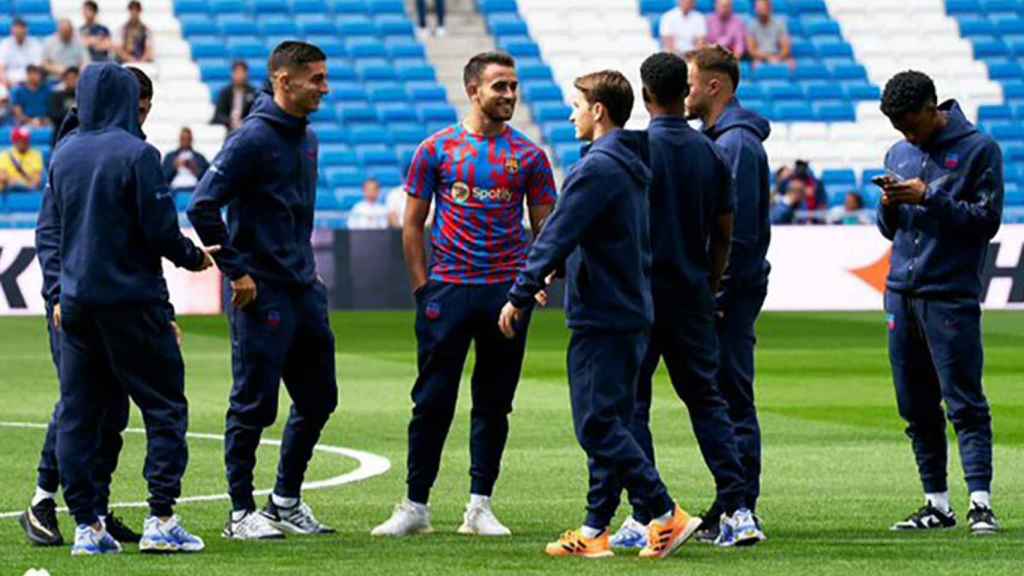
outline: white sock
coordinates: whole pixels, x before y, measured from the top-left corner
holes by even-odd
[[[948,513],[950,509],[949,497],[948,490],[940,493],[926,493],[926,499],[930,505],[945,513]]]
[[[991,508],[991,493],[987,491],[974,491],[970,493],[970,500],[972,504],[976,504],[983,507],[987,508]]]
[[[668,523],[672,519],[674,515],[675,509],[673,508],[664,514],[653,519],[658,523],[663,525]]]
[[[232,522],[240,522],[245,516],[252,511],[246,510],[233,510],[231,516]]]
[[[593,539],[601,535],[605,531],[605,527],[600,529],[591,527],[586,525],[583,525],[580,530],[582,536],[588,539]]]
[[[484,507],[489,508],[490,506],[491,497],[475,494],[471,494],[470,499],[470,506],[475,508],[480,507]]]
[[[427,512],[428,508],[427,504],[423,503],[416,502],[406,499],[407,503],[419,514],[424,514]]]
[[[31,502],[31,506],[36,506],[41,502],[48,499],[52,500],[55,499],[56,493],[48,492],[37,486],[36,490]]]
[[[280,508],[287,508],[285,509],[293,508],[298,505],[300,498],[290,498],[282,497],[272,493],[271,498],[274,505]]]

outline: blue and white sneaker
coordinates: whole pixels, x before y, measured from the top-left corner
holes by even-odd
[[[139,544],[139,550],[143,553],[172,553],[181,552],[192,553],[202,551],[205,547],[203,540],[191,534],[181,526],[178,517],[174,516],[166,521],[162,521],[158,518],[151,516],[145,520],[143,534]]]
[[[75,540],[71,550],[71,556],[88,555],[117,554],[122,551],[121,545],[104,529],[98,532],[88,525],[79,525],[76,529],[75,536]]]
[[[643,549],[647,543],[647,527],[630,516],[625,520],[620,528],[612,537],[609,544],[614,548],[621,549]]]
[[[723,514],[720,521],[720,528],[718,537],[714,542],[716,546],[725,547],[752,546],[763,540],[764,536],[750,510],[742,507],[730,517]]]

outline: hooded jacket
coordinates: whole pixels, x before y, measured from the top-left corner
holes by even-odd
[[[651,176],[648,166],[648,145],[645,133],[616,130],[583,149],[583,158],[571,170],[565,181],[554,211],[531,248],[526,264],[509,293],[509,300],[520,309],[532,307],[534,295],[544,287],[545,278],[564,263],[566,271],[566,317],[569,328],[576,330],[638,331],[650,328],[654,315],[650,285],[651,257],[649,233],[648,192]]]
[[[1003,204],[1003,170],[1001,150],[991,138],[981,133],[966,119],[957,103],[951,99],[939,106],[939,110],[947,114],[948,124],[928,143],[919,148],[903,140],[893,146],[886,155],[885,168],[903,179],[919,178],[928,185],[922,205],[879,206],[878,225],[884,237],[894,241],[887,285],[889,290],[918,296],[979,298],[981,293],[981,272],[985,262],[989,243],[1000,227]]]
[[[770,185],[771,176],[766,153],[762,144],[770,135],[770,123],[759,115],[742,107],[735,97],[729,104],[713,126],[704,128],[704,133],[721,147],[730,166],[734,183],[736,200],[734,215],[734,230],[729,264],[724,281],[725,287],[760,286],[767,282],[770,266],[766,258],[770,241],[770,212],[771,208]]]
[[[233,280],[249,274],[255,279],[281,285],[308,286],[316,281],[315,263],[311,241],[316,193],[318,144],[314,133],[308,127],[308,120],[287,114],[273,100],[272,94],[264,91],[258,98],[241,128],[233,134],[197,186],[187,213],[190,221],[205,244],[223,246],[215,258],[220,269]],[[219,211],[228,206],[226,227]]]
[[[44,274],[44,295],[52,304],[57,294],[81,303],[97,305],[166,303],[168,291],[162,272],[162,256],[179,266],[194,270],[201,268],[204,253],[180,233],[175,206],[161,175],[159,151],[144,142],[138,119],[138,83],[134,76],[115,64],[98,64],[84,69],[77,92],[78,126],[66,121],[60,132],[67,134],[55,149],[50,168],[50,178],[37,229],[37,245]]]
[[[711,269],[709,241],[718,224],[718,216],[734,212],[735,200],[731,172],[718,147],[705,136],[695,130],[682,118],[658,117],[651,120],[648,130],[652,177],[650,192],[650,219],[653,260],[652,287],[657,317],[678,312],[709,314],[713,312],[714,301],[710,283]]]

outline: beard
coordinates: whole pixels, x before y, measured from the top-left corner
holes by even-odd
[[[514,115],[516,105],[515,101],[504,101],[495,99],[483,106],[482,110],[489,120],[497,122],[505,122],[511,120]]]

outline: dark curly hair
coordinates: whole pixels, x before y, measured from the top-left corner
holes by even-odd
[[[920,112],[925,106],[937,104],[937,95],[934,83],[930,77],[919,71],[908,70],[897,74],[887,82],[882,96],[881,110],[888,118],[897,119],[908,113]]]
[[[684,59],[674,54],[666,52],[659,52],[648,57],[641,66],[641,75],[642,83],[647,92],[653,96],[658,104],[666,105],[684,98],[688,95],[690,90],[687,79],[687,65]]]

